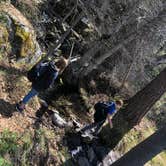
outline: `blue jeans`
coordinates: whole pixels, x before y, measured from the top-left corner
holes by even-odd
[[[31,98],[35,97],[34,96],[38,95],[38,93],[33,87],[29,92],[23,99],[23,101],[22,99],[23,104],[27,104]]]

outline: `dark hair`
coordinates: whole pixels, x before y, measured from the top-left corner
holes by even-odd
[[[57,62],[55,62],[56,67],[61,71],[62,71],[66,68],[68,64],[68,60],[64,58],[59,59]]]

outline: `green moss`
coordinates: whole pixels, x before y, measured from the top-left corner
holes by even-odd
[[[4,75],[4,76],[8,73],[6,71],[1,69],[0,71],[0,75]]]
[[[27,30],[26,32],[26,29],[21,27],[20,25],[16,25],[16,35],[22,38],[23,41],[25,41],[29,38],[30,34]]]
[[[10,45],[9,39],[8,26],[8,21],[7,17],[4,13],[0,13],[0,56],[1,56],[0,58],[4,57],[4,56],[8,54],[6,53],[9,53],[11,48]]]
[[[0,12],[0,20],[1,24],[6,25],[7,25],[8,21],[7,16],[3,13]]]
[[[20,45],[21,43],[20,50],[20,57],[26,57],[28,55],[32,55],[35,51],[35,44],[33,40],[32,34],[31,33],[28,29],[28,28],[22,26],[17,24],[15,24],[16,28],[16,30],[15,35],[17,40],[19,41],[20,38],[21,40]]]
[[[3,47],[7,47],[9,34],[8,33],[7,28],[2,24],[0,24],[0,52],[2,52],[2,47],[5,48]]]
[[[12,166],[12,164],[11,163],[0,156],[0,166]]]

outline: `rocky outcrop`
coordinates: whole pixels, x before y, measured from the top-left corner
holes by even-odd
[[[12,59],[13,57],[17,62],[21,62],[21,64],[26,65],[30,65],[26,62],[30,62],[30,64],[36,63],[36,61],[40,58],[41,54],[40,48],[36,40],[36,35],[33,27],[28,20],[24,17],[22,13],[12,5],[8,3],[0,3],[0,18],[1,16],[0,25],[0,45],[5,46],[6,49],[3,53],[4,55],[6,50],[8,54],[10,54]]]

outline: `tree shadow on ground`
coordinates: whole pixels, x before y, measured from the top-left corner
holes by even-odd
[[[4,66],[0,65],[0,71],[3,71],[7,73],[7,74],[16,75],[22,76],[25,75],[26,71],[24,70],[17,69],[13,67],[9,66],[11,67],[7,66],[2,65]]]
[[[2,99],[0,99],[0,113],[2,116],[3,117],[8,118],[12,117],[13,113],[16,112],[15,105],[16,104],[11,104],[8,102]]]

